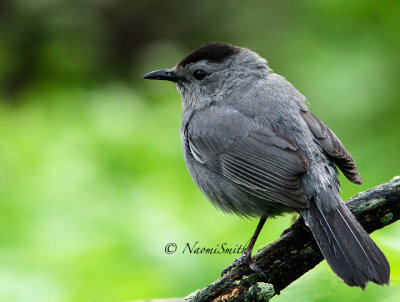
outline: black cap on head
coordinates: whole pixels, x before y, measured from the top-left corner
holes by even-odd
[[[220,62],[233,55],[239,52],[240,48],[231,45],[227,43],[219,42],[210,42],[201,46],[197,49],[192,52],[183,59],[178,65],[182,67],[190,63],[193,63],[202,60],[207,60],[213,62]]]

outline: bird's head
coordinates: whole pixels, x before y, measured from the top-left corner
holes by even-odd
[[[233,46],[229,44],[220,42],[211,42],[203,45],[189,54],[174,67],[170,69],[159,70],[148,73],[143,76],[144,79],[166,80],[175,82],[178,90],[182,97],[184,106],[188,106],[196,104],[201,106],[208,102],[215,102],[225,97],[230,94],[234,94],[240,91],[242,92],[248,89],[259,79],[266,77],[270,72],[265,60],[255,53],[245,48]]]

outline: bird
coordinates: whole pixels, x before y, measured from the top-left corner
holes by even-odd
[[[289,212],[298,212],[313,235],[321,252],[334,272],[348,285],[364,288],[369,281],[382,285],[390,283],[390,267],[387,258],[362,227],[341,199],[338,169],[354,184],[363,184],[353,158],[330,128],[308,109],[306,98],[288,81],[269,67],[265,59],[249,49],[222,42],[208,42],[188,54],[174,68],[158,70],[144,74],[143,79],[166,80],[175,83],[182,100],[182,121],[180,133],[184,158],[188,170],[195,184],[211,203],[225,212],[245,217],[260,217],[256,230],[243,254],[224,273],[235,264],[247,263],[252,270],[262,273],[255,264],[251,255],[256,240],[267,219]]]

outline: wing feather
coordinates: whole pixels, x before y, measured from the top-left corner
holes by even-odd
[[[236,184],[248,193],[254,196],[274,202],[278,202],[296,208],[308,208],[309,202],[303,189],[300,179],[301,174],[305,172],[309,165],[306,158],[298,147],[274,129],[263,126],[252,129],[244,136],[233,138],[227,145],[226,140],[219,140],[219,136],[203,135],[189,137],[189,145],[196,159]]]
[[[362,184],[362,180],[360,175],[357,169],[353,158],[349,152],[345,148],[335,134],[320,120],[316,116],[310,112],[306,111],[302,111],[302,116],[309,128],[313,134],[316,140],[329,157],[339,168],[348,179],[352,182],[356,184]]]

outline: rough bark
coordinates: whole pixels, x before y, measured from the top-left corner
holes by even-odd
[[[267,301],[324,259],[312,235],[300,217],[291,227],[284,231],[280,238],[272,243],[260,248],[255,255],[254,259],[257,265],[267,277],[266,279],[255,273],[246,265],[237,266],[229,273],[218,279],[208,286],[200,290],[195,291],[184,299],[188,301]],[[345,203],[350,209],[364,228],[369,233],[382,228],[400,219],[400,177],[395,177],[393,180],[356,195]]]

